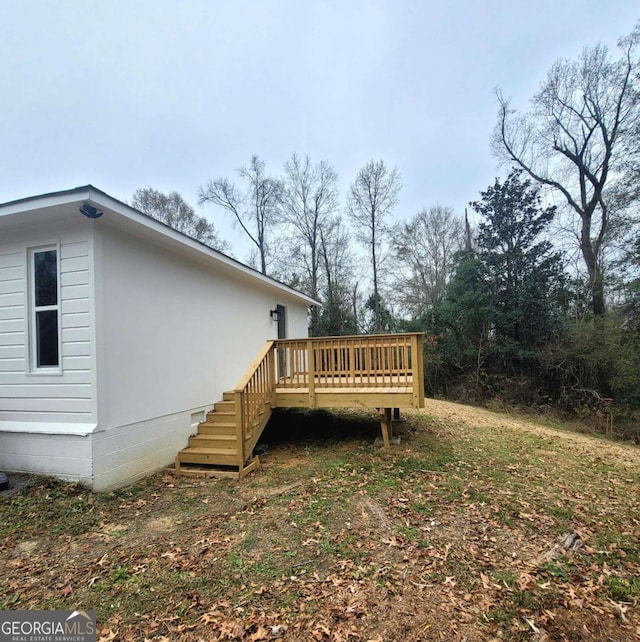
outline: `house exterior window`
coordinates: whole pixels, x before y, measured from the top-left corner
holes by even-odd
[[[31,281],[30,285],[31,307],[30,341],[31,371],[38,371],[58,369],[60,364],[59,280],[58,257],[58,249],[55,245],[47,247],[35,248],[30,250],[30,267]]]

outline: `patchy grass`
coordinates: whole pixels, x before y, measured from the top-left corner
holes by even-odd
[[[372,445],[379,429],[375,413],[281,412],[263,439],[271,445],[258,472],[241,482],[178,478],[163,472],[128,489],[96,495],[75,485],[43,479],[0,502],[0,575],[0,609],[95,608],[103,640],[449,640],[640,640],[640,578],[639,449],[558,430],[529,420],[430,400],[426,412],[409,414],[399,427],[403,443],[386,451]],[[578,533],[578,547],[565,550],[561,544],[568,533]]]

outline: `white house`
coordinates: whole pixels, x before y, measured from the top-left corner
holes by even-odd
[[[0,470],[51,474],[102,490],[129,483],[170,463],[223,392],[233,387],[266,341],[280,336],[307,337],[307,309],[318,302],[158,222],[90,185],[15,201],[0,205]],[[269,313],[276,309],[280,312],[277,324]]]

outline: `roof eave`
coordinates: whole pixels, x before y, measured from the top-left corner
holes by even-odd
[[[150,216],[111,196],[105,192],[89,184],[71,189],[18,199],[0,205],[0,216],[20,213],[24,211],[88,201],[100,207],[105,208],[131,221],[177,242],[192,250],[208,257],[216,263],[236,271],[253,280],[305,302],[309,306],[322,307],[320,302],[271,277],[265,275],[233,258],[198,241],[178,231]]]

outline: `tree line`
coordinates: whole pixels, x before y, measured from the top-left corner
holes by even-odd
[[[310,330],[315,336],[412,330],[427,332],[426,382],[429,393],[485,400],[493,396],[527,404],[540,403],[610,417],[632,416],[640,407],[640,244],[638,203],[640,199],[640,22],[629,36],[620,39],[616,53],[601,45],[586,47],[576,60],[559,60],[552,66],[526,112],[516,111],[501,90],[497,90],[498,116],[490,144],[506,171],[469,203],[475,224],[471,224],[468,215],[436,203],[401,221],[395,217],[401,185],[400,172],[381,160],[370,160],[354,177],[345,194],[340,194],[337,173],[330,162],[293,154],[280,173],[271,174],[257,155],[231,177],[214,178],[199,187],[199,203],[230,215],[253,247],[249,261],[258,269],[323,302],[312,314]],[[201,217],[176,193],[166,195],[149,188],[136,191],[131,204],[217,249],[228,250],[210,221]]]

